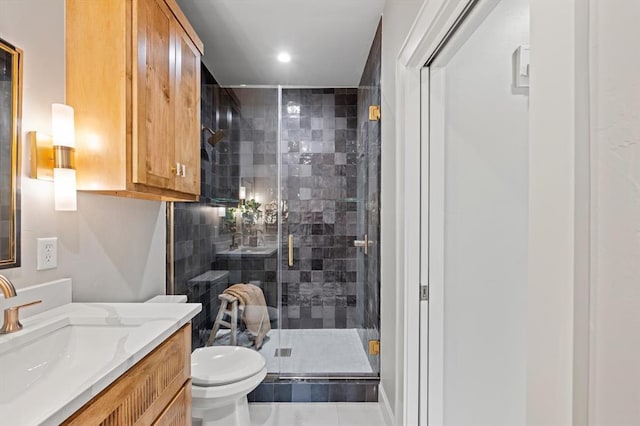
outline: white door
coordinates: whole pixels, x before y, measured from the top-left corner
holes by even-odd
[[[528,216],[528,90],[515,85],[514,70],[525,74],[529,33],[529,0],[480,0],[422,74],[422,200],[421,283],[429,285],[429,303],[421,302],[421,368],[420,425],[522,425],[526,423],[526,366],[525,353]],[[519,69],[517,59],[522,59],[523,66]],[[523,55],[514,54],[519,47]]]

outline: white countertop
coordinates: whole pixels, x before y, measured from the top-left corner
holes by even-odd
[[[18,332],[0,336],[0,425],[58,425],[109,385],[121,375],[194,317],[201,309],[201,304],[153,303],[69,303],[22,320],[25,329]]]
[[[229,271],[223,270],[209,270],[195,277],[188,280],[187,283],[188,285],[199,284],[208,284],[221,282],[226,281],[229,275]]]
[[[238,248],[234,249],[225,250],[216,252],[216,256],[226,257],[253,258],[263,258],[272,256],[277,253],[278,245],[265,245],[263,246],[242,246]]]

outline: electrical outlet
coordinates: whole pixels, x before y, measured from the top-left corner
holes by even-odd
[[[50,238],[37,238],[37,270],[43,270],[52,269],[57,267],[57,237],[52,237]]]

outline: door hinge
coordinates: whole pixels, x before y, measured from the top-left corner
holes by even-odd
[[[378,340],[369,340],[368,344],[369,348],[369,354],[372,355],[379,355],[380,351],[380,341]]]
[[[369,106],[369,120],[372,121],[379,121],[381,118],[381,107],[378,105],[373,105]]]
[[[428,301],[429,299],[429,286],[427,285],[423,285],[421,286],[420,287],[420,301]]]

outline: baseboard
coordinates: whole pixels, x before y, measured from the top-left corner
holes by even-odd
[[[388,426],[395,426],[395,417],[389,401],[383,386],[381,382],[378,391],[378,396],[379,398],[378,402],[380,406],[385,424]]]

